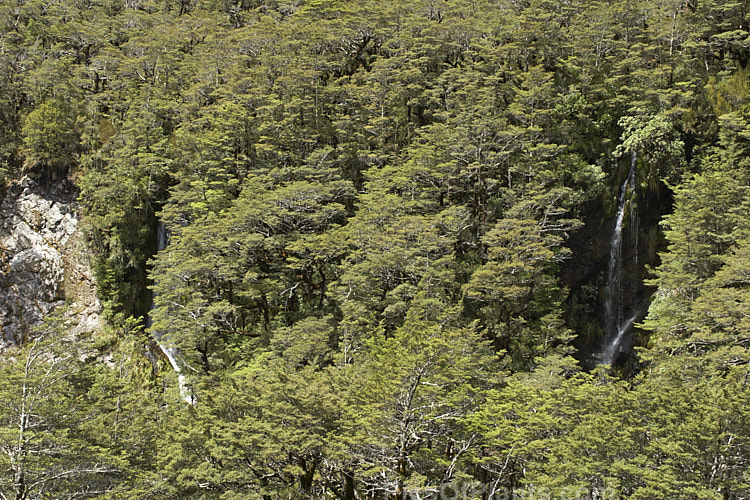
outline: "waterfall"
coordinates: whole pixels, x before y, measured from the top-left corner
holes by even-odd
[[[195,399],[188,387],[186,377],[181,371],[181,367],[178,360],[179,354],[178,349],[163,342],[163,332],[159,332],[152,328],[152,321],[150,315],[147,319],[147,329],[167,359],[170,365],[177,375],[180,394],[181,398],[186,402],[190,404],[195,404]],[[167,247],[169,239],[169,235],[163,222],[159,221],[157,228],[157,251],[162,251]],[[152,292],[152,310],[155,303],[156,292]]]
[[[615,224],[611,238],[604,307],[605,340],[599,357],[602,364],[611,365],[616,358],[617,352],[626,334],[636,320],[637,315],[624,319],[622,271],[623,261],[623,225],[626,208],[634,190],[637,155],[633,151],[631,161],[629,173],[621,188],[618,203]],[[631,206],[631,220],[635,217]]]

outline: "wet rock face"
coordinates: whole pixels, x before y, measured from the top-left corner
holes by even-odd
[[[579,359],[585,367],[592,368],[600,362],[595,356],[600,352],[606,332],[606,307],[609,263],[611,258],[611,242],[617,213],[608,214],[601,204],[591,203],[584,212],[584,226],[570,237],[565,244],[571,249],[572,257],[561,266],[560,279],[569,292],[567,318],[568,326],[578,334],[573,343],[577,350]],[[621,288],[619,297],[623,319],[635,318],[636,323],[641,321],[647,311],[649,300],[654,289],[645,284],[647,266],[653,268],[659,265],[659,253],[666,248],[666,242],[658,224],[664,215],[671,212],[672,194],[666,186],[660,185],[658,189],[636,194],[632,198],[623,222],[621,265]],[[632,352],[626,343],[620,352]],[[637,342],[641,341],[631,336]]]
[[[40,186],[28,178],[8,189],[0,204],[0,344],[21,343],[33,335],[31,330],[60,305],[69,303],[76,331],[92,331],[99,326],[100,305],[96,298],[93,278],[87,263],[81,242],[76,191],[69,182],[64,182],[54,186]]]

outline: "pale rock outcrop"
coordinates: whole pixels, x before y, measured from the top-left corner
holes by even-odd
[[[93,277],[87,262],[79,225],[79,209],[76,200],[76,190],[68,180],[53,186],[41,186],[28,177],[8,189],[0,204],[0,346],[22,342],[33,335],[33,328],[42,322],[44,318],[61,305],[68,304],[74,333],[97,330],[100,326],[101,305],[96,297]]]

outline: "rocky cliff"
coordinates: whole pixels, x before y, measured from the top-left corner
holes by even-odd
[[[74,324],[74,332],[93,331],[99,327],[101,307],[96,297],[93,277],[87,261],[80,230],[76,188],[67,180],[48,186],[27,177],[7,189],[0,203],[0,350],[6,345],[23,342],[33,335],[33,328],[42,322],[45,317],[64,304]]]

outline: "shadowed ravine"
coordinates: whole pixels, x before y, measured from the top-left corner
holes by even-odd
[[[177,375],[181,399],[190,404],[195,403],[195,397],[189,389],[185,375],[181,373],[181,367],[178,359],[179,355],[179,351],[176,347],[167,345],[163,338],[163,333],[152,328],[152,320],[150,314],[147,319],[147,329],[152,337],[166,357],[170,365]],[[157,227],[157,251],[161,251],[165,249],[168,243],[169,237],[166,228],[160,220]],[[156,293],[153,291],[152,306],[153,309],[155,302]]]
[[[597,357],[599,364],[611,365],[614,361],[626,335],[630,330],[637,318],[637,313],[626,319],[624,316],[623,297],[623,231],[624,217],[628,203],[633,197],[635,182],[635,171],[637,156],[635,152],[631,155],[631,161],[629,173],[621,188],[617,209],[615,224],[610,241],[610,247],[604,307],[604,321],[605,333],[603,345]]]

